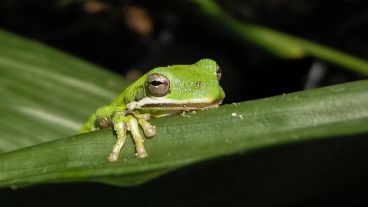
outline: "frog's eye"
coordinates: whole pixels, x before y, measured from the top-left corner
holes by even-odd
[[[221,70],[220,66],[216,65],[216,70],[217,78],[218,82],[221,78],[221,74],[222,76],[221,71]]]
[[[156,73],[152,74],[150,74],[147,79],[147,87],[149,91],[153,96],[160,97],[165,96],[170,90],[170,83],[169,79],[166,76]]]

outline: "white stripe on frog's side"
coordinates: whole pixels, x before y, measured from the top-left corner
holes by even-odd
[[[174,109],[185,110],[189,110],[202,109],[216,107],[220,104],[222,100],[217,100],[205,98],[196,99],[184,100],[177,100],[167,99],[163,97],[146,97],[142,99],[141,100],[132,102],[128,104],[127,105],[128,110],[132,111],[137,109],[141,109],[142,107],[147,106],[147,108],[159,108],[166,107]]]

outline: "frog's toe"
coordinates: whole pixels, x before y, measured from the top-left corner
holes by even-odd
[[[113,152],[109,155],[108,160],[108,161],[113,162],[117,161],[119,156],[119,153],[115,153]]]
[[[137,158],[144,158],[148,157],[148,155],[145,149],[146,148],[139,148],[141,149],[137,149],[137,150],[136,154],[135,154]]]
[[[155,126],[149,125],[151,126],[142,127],[143,131],[144,131],[145,137],[150,138],[154,136],[155,136],[156,132],[156,130]]]
[[[140,118],[138,120],[139,125],[142,127],[145,137],[150,138],[154,136],[155,136],[156,132],[156,130],[155,126],[151,125],[147,120]]]

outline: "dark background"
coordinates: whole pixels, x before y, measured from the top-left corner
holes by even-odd
[[[190,1],[98,1],[72,0],[44,1],[0,0],[0,28],[31,38],[104,67],[118,74],[133,80],[143,72],[157,66],[176,64],[190,64],[204,57],[215,59],[222,68],[223,76],[222,85],[226,93],[225,103],[237,102],[360,79],[364,77],[338,66],[309,57],[298,59],[283,59],[275,56],[254,45],[235,38],[209,23]],[[344,151],[345,137],[338,142],[331,141],[300,146],[294,145],[255,153],[245,157],[237,156],[200,164],[162,177],[141,186],[130,188],[120,188],[96,184],[54,184],[37,186],[13,191],[8,189],[0,191],[0,203],[38,206],[43,205],[125,205],[154,206],[200,206],[206,204],[217,206],[243,206],[247,205],[266,206],[309,206],[322,205],[345,206],[360,205],[367,202],[362,188],[367,185],[367,177],[361,177],[353,172],[362,171],[368,172],[365,162],[360,165],[351,165],[348,160],[358,158],[364,162],[367,150],[357,142],[351,148],[360,150],[348,155],[345,161],[329,156],[333,152]],[[364,59],[368,59],[368,2],[363,0],[250,0],[246,1],[234,0],[226,1],[216,1],[231,15],[242,21],[265,26],[326,45]],[[319,165],[304,159],[302,154],[315,150],[316,158],[321,160]],[[301,173],[300,180],[288,180],[288,173]],[[317,76],[310,75],[317,66],[319,72]]]

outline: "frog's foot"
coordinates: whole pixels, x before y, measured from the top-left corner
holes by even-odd
[[[145,137],[149,138],[153,137],[156,133],[156,127],[150,124],[148,121],[150,117],[148,114],[136,114],[135,116],[138,120],[139,125],[142,127]]]
[[[113,120],[114,129],[116,133],[117,138],[117,142],[114,146],[112,151],[108,158],[109,161],[113,162],[118,160],[119,154],[124,144],[126,139],[126,135],[127,131],[130,131],[134,140],[136,148],[136,157],[140,158],[144,158],[148,156],[143,143],[144,141],[140,131],[139,132],[139,127],[137,119],[134,116],[130,115],[124,117],[118,116],[114,117]]]

